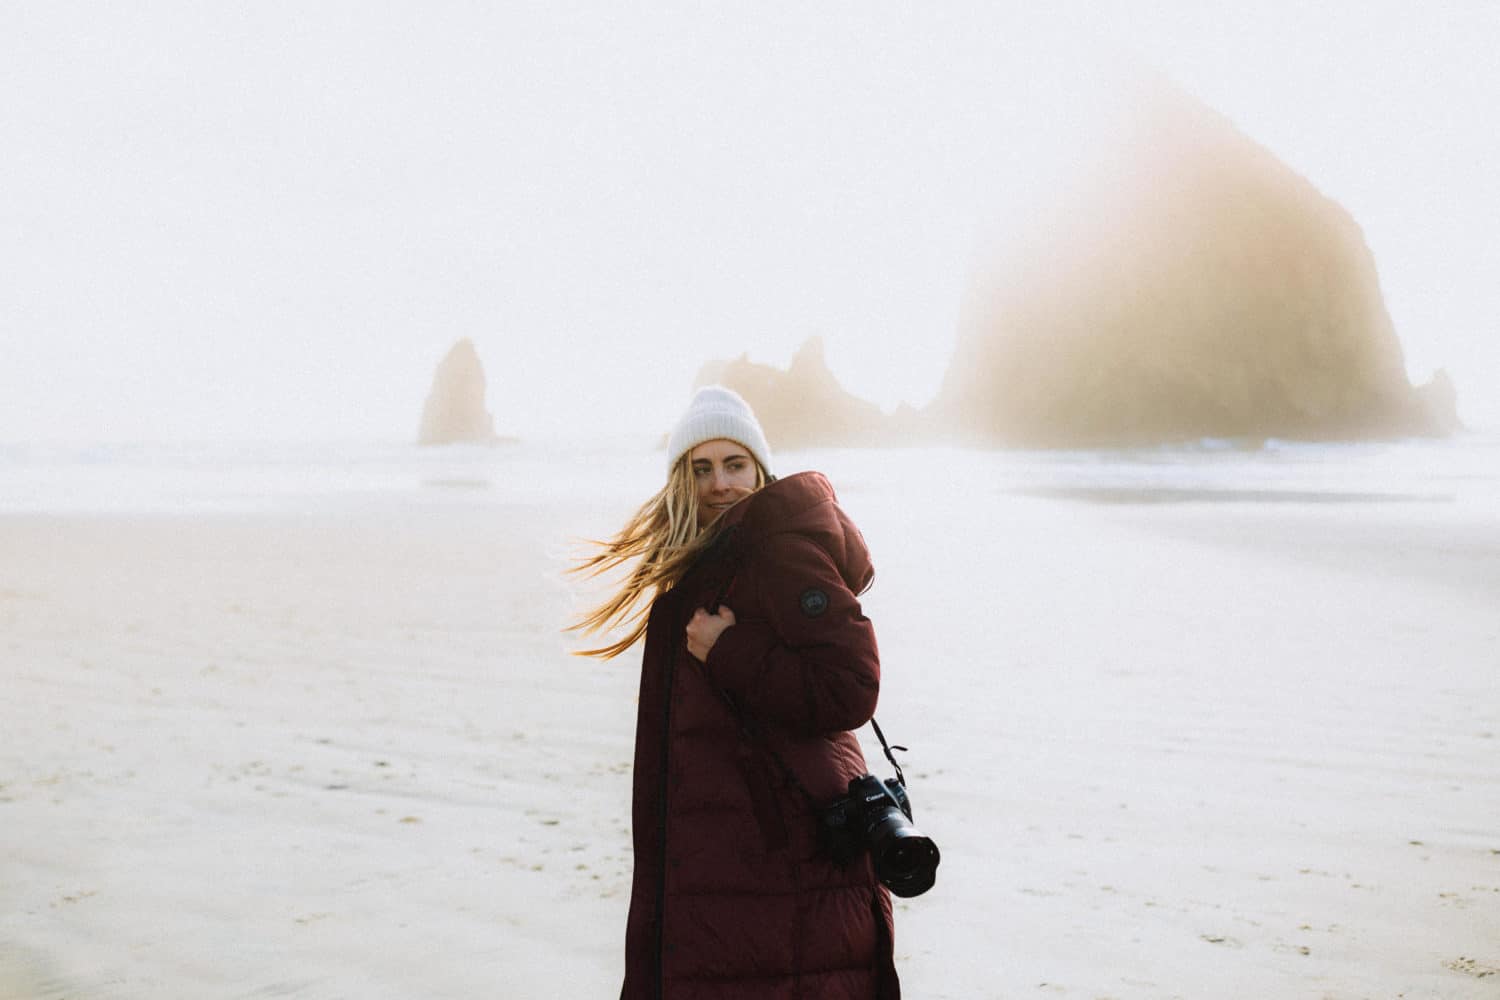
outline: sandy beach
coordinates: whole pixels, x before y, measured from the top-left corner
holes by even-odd
[[[1500,532],[1490,514],[1436,503],[1261,497],[978,496],[835,477],[845,504],[866,533],[879,573],[865,608],[877,626],[886,671],[879,720],[907,757],[917,821],[944,849],[937,889],[897,907],[897,960],[910,998],[1492,998],[1500,984]],[[0,998],[8,1000],[153,998],[585,998],[617,994],[629,881],[628,808],[637,657],[603,664],[571,657],[559,627],[590,593],[561,577],[569,538],[607,530],[624,508],[575,495],[515,499],[476,492],[464,502],[248,514],[0,516]]]
[[[867,541],[876,581],[862,600],[880,649],[879,724],[903,755],[915,823],[942,851],[934,890],[895,903],[894,960],[909,1000],[1500,1000],[1500,30],[1500,3],[969,3],[963,4],[155,3],[8,3],[0,8],[0,977],[0,1000],[613,1000],[621,993],[632,876],[632,785],[641,649],[605,663],[572,654],[618,640],[563,631],[610,594],[565,572],[675,476],[720,510],[755,471],[722,446],[744,447],[767,475],[824,472]],[[652,772],[670,817],[655,942],[723,991],[760,989],[785,969],[699,961],[733,926],[764,956],[745,885],[715,876],[727,841],[683,836],[679,812],[711,828],[749,795],[753,823],[774,820],[755,774],[778,776],[761,753],[692,757],[720,707],[705,697],[662,714],[681,749]],[[872,916],[799,868],[786,951],[792,979],[859,982],[870,936],[803,932],[808,921]],[[809,620],[846,606],[801,542],[773,582],[736,568],[750,621],[786,580]],[[789,895],[741,855],[759,901]],[[892,775],[868,726],[858,733],[873,774]],[[711,946],[675,934],[685,911]]]

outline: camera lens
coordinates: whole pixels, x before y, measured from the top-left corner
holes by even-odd
[[[890,844],[880,860],[881,868],[893,878],[909,878],[915,873],[923,855],[916,845],[902,839]]]
[[[930,889],[935,882],[935,874],[940,858],[936,845],[913,826],[904,813],[893,805],[880,811],[869,826],[867,839],[871,849],[872,862],[877,878],[898,896],[908,897],[918,895]]]
[[[905,830],[894,832],[872,846],[872,859],[877,877],[897,896],[910,897],[919,895],[929,890],[935,883],[936,870],[941,855],[932,841],[909,826]]]

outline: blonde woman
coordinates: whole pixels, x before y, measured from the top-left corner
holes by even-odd
[[[574,627],[586,632],[623,628],[624,637],[584,654],[612,658],[644,639],[634,763],[633,806],[634,875],[627,927],[623,1000],[717,1000],[803,997],[824,1000],[889,1000],[900,996],[892,955],[892,913],[889,895],[874,876],[868,855],[837,865],[818,847],[816,805],[838,800],[867,768],[853,731],[872,717],[878,695],[879,665],[874,632],[857,599],[874,575],[860,532],[838,505],[828,480],[815,471],[774,479],[768,443],[749,405],[728,388],[702,388],[669,435],[667,484],[578,570],[591,574],[629,567],[620,590]]]

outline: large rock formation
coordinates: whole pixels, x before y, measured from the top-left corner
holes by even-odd
[[[424,404],[418,438],[420,445],[435,445],[457,443],[495,443],[500,440],[494,429],[492,416],[485,406],[486,389],[484,371],[472,341],[465,337],[457,342],[437,366],[431,389]]]
[[[813,336],[798,350],[787,371],[750,362],[746,356],[727,362],[710,362],[701,369],[694,385],[721,384],[741,394],[754,410],[773,449],[793,449],[823,446],[867,446],[889,443],[888,423],[877,406],[851,395],[839,384],[827,367],[822,340]]]
[[[1064,204],[1006,274],[988,274],[974,291],[944,385],[924,421],[975,442],[1041,447],[1138,445],[1208,438],[1342,439],[1440,433],[1456,425],[1451,388],[1439,383],[1419,396],[1407,380],[1400,346],[1381,294],[1372,254],[1349,214],[1215,113],[1180,94],[1154,94],[1147,109],[1126,126],[1124,148],[1107,150],[1107,179]]]

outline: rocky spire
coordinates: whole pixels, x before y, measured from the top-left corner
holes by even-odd
[[[457,443],[496,443],[499,439],[494,428],[492,416],[486,408],[486,387],[483,367],[472,341],[465,337],[456,343],[438,365],[423,410],[418,439],[420,445],[433,445]]]

